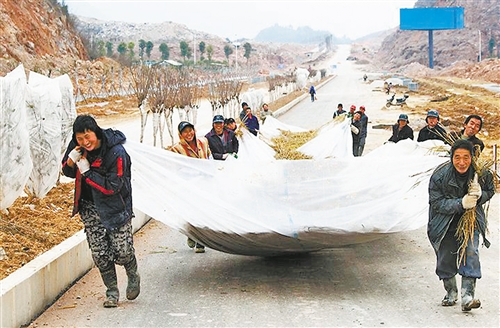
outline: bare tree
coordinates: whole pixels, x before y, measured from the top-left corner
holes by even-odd
[[[137,105],[141,114],[141,129],[140,142],[143,142],[144,131],[147,121],[149,111],[147,108],[146,100],[153,84],[155,76],[155,69],[148,66],[142,65],[131,67],[130,71],[133,81],[132,87],[133,85],[134,92],[137,98]]]

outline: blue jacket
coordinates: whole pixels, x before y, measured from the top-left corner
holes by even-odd
[[[85,184],[90,187],[92,199],[95,204],[101,220],[106,229],[111,230],[122,226],[131,220],[133,216],[131,177],[131,160],[123,145],[126,139],[124,134],[119,131],[110,129],[102,130],[103,134],[100,150],[96,158],[89,159],[91,169],[82,175],[75,164],[73,168],[67,165],[68,154],[78,145],[74,139],[69,144],[62,161],[62,170],[64,175],[75,179],[75,187],[73,216],[80,210],[80,205],[82,185]]]
[[[247,116],[245,117],[244,122],[246,126],[251,133],[255,135],[257,135],[257,130],[259,130],[259,123],[257,117],[254,115],[250,118]]]

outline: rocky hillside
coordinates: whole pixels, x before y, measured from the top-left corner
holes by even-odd
[[[435,7],[464,7],[464,29],[454,30],[437,30],[433,32],[434,48],[434,68],[442,68],[459,61],[478,61],[479,33],[481,36],[481,45],[482,59],[490,57],[489,44],[491,39],[496,45],[492,56],[498,57],[500,50],[500,0],[482,0],[478,1],[462,0],[418,0],[414,8]],[[390,70],[413,63],[417,63],[427,66],[429,62],[428,53],[428,31],[402,31],[398,30],[384,39],[373,61],[377,66]]]
[[[54,0],[0,0],[0,74],[4,75],[22,62],[27,69],[45,74],[58,71],[63,71],[77,59],[87,59],[87,53],[80,38],[74,31],[67,17],[63,12],[63,8]]]

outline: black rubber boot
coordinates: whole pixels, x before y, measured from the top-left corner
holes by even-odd
[[[474,298],[476,282],[476,278],[462,277],[461,297],[462,311],[467,312],[473,309],[480,308],[481,304],[480,300]]]
[[[140,293],[140,276],[137,270],[137,261],[135,255],[133,259],[133,260],[128,263],[124,266],[125,268],[128,279],[128,282],[126,292],[126,296],[128,300],[133,300],[137,298]]]
[[[442,306],[452,306],[456,304],[458,297],[458,291],[456,282],[456,278],[454,275],[452,278],[444,279],[443,280],[444,287],[447,292],[447,296],[446,294],[442,301]]]
[[[107,288],[106,293],[106,299],[102,305],[106,308],[113,308],[118,306],[119,296],[119,291],[117,285],[117,278],[116,271],[114,263],[108,270],[100,271],[102,279],[104,283]]]

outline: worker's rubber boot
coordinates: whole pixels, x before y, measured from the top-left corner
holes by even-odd
[[[124,266],[125,268],[128,279],[128,282],[126,292],[126,296],[128,300],[133,300],[137,298],[140,293],[140,276],[137,270],[137,261],[135,255],[133,259],[133,260],[128,263]]]
[[[476,282],[476,278],[462,277],[461,298],[462,311],[467,312],[473,309],[479,308],[481,305],[480,299],[475,299],[474,297]]]
[[[456,304],[458,297],[458,291],[456,281],[456,277],[454,276],[451,278],[443,279],[443,281],[444,287],[447,292],[447,296],[446,294],[442,301],[442,306],[452,306]]]
[[[100,271],[102,279],[104,283],[107,288],[106,293],[106,299],[103,304],[104,308],[113,308],[118,306],[119,295],[119,291],[117,285],[117,278],[115,266],[116,265],[112,264],[109,269]]]

